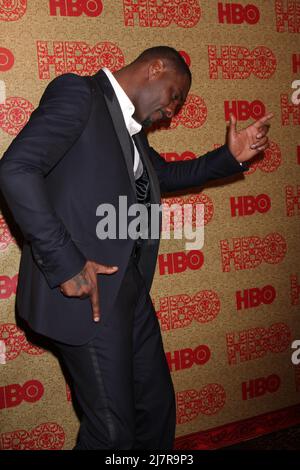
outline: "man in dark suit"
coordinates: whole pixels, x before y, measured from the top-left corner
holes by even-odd
[[[144,236],[101,238],[96,230],[100,205],[105,203],[114,207],[120,225],[123,215],[118,196],[125,195],[129,206],[138,202],[149,208],[153,204],[160,204],[160,191],[166,192],[194,186],[203,186],[206,181],[242,172],[248,168],[243,163],[268,147],[266,120],[273,116],[268,115],[241,131],[236,131],[236,119],[232,116],[226,145],[195,160],[167,163],[149,144],[142,128],[165,118],[171,118],[184,103],[191,85],[190,70],[178,52],[169,47],[157,47],[146,50],[133,62],[113,75],[105,68],[89,78],[66,74],[55,78],[47,87],[28,123],[10,145],[0,163],[0,186],[25,239],[21,258],[17,297],[18,312],[33,330],[50,338],[56,346],[72,377],[74,390],[83,411],[78,441],[75,449],[171,449],[173,444],[175,428],[175,407],[174,392],[163,348],[158,321],[149,295],[157,258],[159,239]]]

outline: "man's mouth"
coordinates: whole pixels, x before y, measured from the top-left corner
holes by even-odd
[[[143,127],[151,127],[151,125],[159,121],[163,121],[168,120],[168,118],[164,111],[161,108],[153,113],[147,118],[142,122]]]
[[[162,109],[161,109],[157,111],[159,114],[160,115],[158,119],[156,120],[164,120],[168,119],[166,114],[165,113]]]

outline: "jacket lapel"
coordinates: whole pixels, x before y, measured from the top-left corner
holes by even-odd
[[[158,179],[155,171],[148,156],[147,152],[143,143],[141,133],[140,133],[133,136],[133,138],[143,163],[145,165],[149,178],[151,193],[151,202],[159,204],[161,199],[160,188]]]
[[[160,187],[157,175],[150,160],[148,156],[147,151],[143,142],[142,132],[139,133],[133,136],[133,137],[141,159],[146,168],[148,174],[149,180],[150,188],[151,204],[161,204],[161,196]],[[158,244],[156,238],[148,238],[148,246],[155,246],[158,251]],[[159,233],[161,232],[162,224],[162,213],[160,209],[158,213],[159,221]],[[146,262],[149,268],[149,259],[145,256]],[[142,263],[142,257],[139,262]],[[155,270],[155,264],[153,268]],[[149,280],[151,286],[151,280]],[[147,272],[147,270],[144,271]]]
[[[109,112],[111,116],[114,127],[122,149],[123,155],[125,159],[128,172],[132,188],[135,195],[135,183],[133,171],[133,166],[132,153],[130,139],[119,103],[112,86],[108,78],[104,72],[100,70],[97,74],[92,77],[96,83],[101,89],[103,93]]]
[[[104,95],[105,100],[114,125],[115,130],[121,146],[126,163],[130,180],[134,193],[136,193],[135,181],[133,171],[132,152],[132,148],[129,136],[118,100],[108,78],[104,72],[101,70],[92,77]],[[143,163],[146,167],[149,177],[151,196],[151,203],[161,204],[161,196],[159,182],[155,171],[148,156],[142,137],[143,131],[133,136],[137,148]],[[161,224],[161,212],[160,214],[160,226]]]

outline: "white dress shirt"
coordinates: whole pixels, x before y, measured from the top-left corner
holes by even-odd
[[[133,117],[134,111],[135,113],[135,108],[132,102],[127,95],[114,76],[105,66],[102,70],[103,70],[107,76],[113,88],[119,102],[124,119],[126,127],[131,137],[141,131],[142,127]],[[132,140],[134,148],[134,161],[133,170],[135,178],[136,179],[142,174],[143,168],[142,162],[140,158],[139,153],[137,149],[133,139]]]
[[[134,105],[118,82],[108,68],[101,68],[106,74],[114,90],[121,108],[125,123],[128,131],[131,137],[141,131],[142,126],[132,117],[134,113],[135,109]],[[132,138],[134,149],[134,164],[133,168],[135,179],[139,178],[143,171],[143,166],[137,149]],[[243,163],[239,162],[242,167]]]

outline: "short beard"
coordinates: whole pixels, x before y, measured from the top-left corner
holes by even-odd
[[[141,125],[142,123],[143,128],[150,128],[152,126],[153,122],[149,116],[148,118],[147,118],[143,121],[142,121]]]
[[[159,109],[159,110],[161,114],[161,118],[156,121],[153,121],[150,117],[150,116],[147,118],[142,122],[142,126],[145,128],[149,128],[155,123],[160,123],[158,122],[164,121],[168,119],[166,115],[162,109]]]

